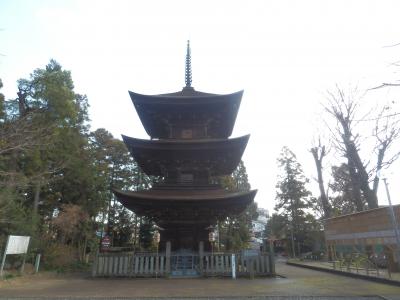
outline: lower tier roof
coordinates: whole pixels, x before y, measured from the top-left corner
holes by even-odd
[[[191,224],[208,222],[209,223],[226,218],[227,216],[236,215],[244,211],[249,204],[253,203],[257,190],[241,192],[229,192],[223,189],[209,190],[153,190],[153,189],[137,192],[127,192],[114,189],[113,191],[120,203],[125,207],[141,216],[145,216],[149,218],[162,226],[163,223]]]

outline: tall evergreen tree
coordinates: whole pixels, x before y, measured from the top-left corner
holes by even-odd
[[[252,224],[252,220],[256,219],[258,215],[257,212],[257,207],[256,203],[253,203],[242,213],[238,215],[233,215],[227,218],[225,221],[218,224],[219,240],[226,250],[239,250],[245,248],[251,237]],[[222,186],[229,191],[249,191],[251,187],[248,178],[247,172],[243,161],[241,161],[236,169],[231,176],[225,176],[220,179]]]
[[[52,60],[46,67],[37,69],[26,79],[18,80],[18,90],[16,99],[4,101],[4,97],[0,93],[0,242],[9,234],[28,234],[32,236],[33,246],[43,248],[48,261],[55,252],[45,250],[60,247],[69,247],[78,253],[81,260],[85,257],[87,246],[97,247],[96,232],[102,229],[104,224],[114,240],[114,245],[124,245],[130,242],[133,234],[138,240],[138,218],[115,200],[111,187],[126,190],[142,190],[151,186],[153,179],[143,174],[130,155],[123,142],[115,138],[103,128],[90,133],[88,113],[88,98],[84,95],[76,94],[70,72],[62,68],[60,64]]]
[[[131,238],[138,229],[139,226],[138,221],[134,214],[121,205],[116,199],[111,188],[126,190],[142,190],[151,187],[153,179],[144,174],[131,156],[123,142],[113,137],[111,133],[102,128],[95,131],[90,134],[90,146],[93,162],[97,174],[97,181],[99,181],[98,194],[101,198],[103,203],[102,214],[103,223],[106,222],[106,230],[113,240],[113,244],[121,246],[131,242]],[[147,227],[143,227],[141,231],[147,230]]]
[[[88,103],[86,96],[75,94],[70,72],[63,69],[60,64],[53,60],[44,68],[35,70],[28,79],[22,79],[18,81],[18,87],[17,98],[5,101],[0,133],[1,138],[0,149],[1,156],[0,169],[0,179],[1,191],[8,193],[7,199],[14,199],[12,205],[14,213],[26,217],[21,223],[30,224],[29,229],[19,233],[33,235],[34,246],[46,247],[47,242],[57,242],[57,231],[52,221],[58,214],[64,210],[64,204],[75,204],[86,212],[90,212],[90,221],[82,220],[81,228],[87,228],[98,212],[92,210],[95,190],[93,186],[94,173],[90,163],[87,147],[88,117],[87,113]],[[89,227],[87,232],[80,231],[82,240],[86,241],[89,233],[95,234]],[[3,234],[15,233],[14,228],[10,231]],[[15,218],[14,214],[9,217]]]
[[[305,226],[308,217],[307,210],[312,207],[312,202],[310,198],[311,193],[307,190],[306,185],[308,183],[308,179],[304,176],[301,165],[297,161],[295,154],[288,148],[284,146],[278,159],[278,165],[282,172],[279,176],[277,186],[276,184],[277,192],[276,198],[277,202],[275,210],[281,214],[288,223],[286,230],[289,230],[286,235],[290,237],[291,243],[291,251],[293,255],[299,254],[301,250],[301,245],[304,243],[306,235]]]
[[[5,111],[5,98],[3,94],[1,92],[0,94],[0,122],[3,121],[4,121]],[[1,78],[0,79],[0,89],[4,88],[3,87],[3,84]]]

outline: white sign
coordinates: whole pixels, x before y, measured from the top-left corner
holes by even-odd
[[[3,275],[3,271],[5,264],[7,254],[22,254],[26,254],[28,249],[30,238],[29,236],[16,236],[10,235],[8,238],[6,246],[2,260],[0,267],[0,277],[4,276]],[[23,261],[21,267],[21,273],[23,272],[25,263],[25,255],[24,256]]]
[[[26,254],[28,249],[30,238],[29,236],[16,236],[10,235],[9,237],[5,254]]]

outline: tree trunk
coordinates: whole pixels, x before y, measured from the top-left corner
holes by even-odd
[[[138,219],[136,214],[135,213],[134,222],[134,234],[133,247],[135,252],[138,238],[138,229],[137,231],[138,225]]]
[[[83,241],[83,244],[81,239],[78,240],[78,245],[79,261],[81,262],[85,262],[86,253],[87,241],[87,237],[85,236],[85,237]]]
[[[369,209],[376,208],[378,207],[378,203],[376,194],[372,190],[369,185],[369,178],[364,166],[359,155],[357,148],[354,141],[354,137],[350,129],[350,121],[341,114],[336,116],[341,124],[343,130],[342,139],[346,150],[345,154],[349,162],[349,166],[351,170],[351,165],[353,165],[356,171],[353,175],[356,177],[360,187],[367,202]]]
[[[16,173],[17,175],[17,167],[18,155],[17,150],[13,150],[11,154],[11,158],[10,165],[11,175],[8,180],[7,185],[15,191],[16,190],[17,182]]]
[[[376,170],[376,174],[379,174],[380,170],[381,172],[383,160],[386,148],[387,147],[381,147],[383,148],[379,149],[378,154]],[[373,182],[373,191],[376,196],[377,194],[378,189],[379,185],[379,182],[380,178],[376,175]]]
[[[38,209],[40,198],[41,183],[40,179],[36,182],[34,194],[33,211],[33,216],[37,216],[38,212]]]
[[[361,160],[357,150],[353,142],[350,142],[348,148],[349,158],[352,160],[357,171],[357,175],[359,179],[360,187],[367,202],[369,210],[370,209],[376,208],[378,207],[378,203],[377,196],[371,188],[370,189],[369,182],[369,177]]]
[[[348,165],[350,177],[352,188],[352,194],[354,203],[357,211],[363,211],[364,207],[362,199],[360,185],[358,176],[357,176],[355,167],[353,162],[349,159],[348,160]]]
[[[319,154],[318,147],[311,148],[311,152],[314,158],[315,163],[316,165],[318,178],[318,182],[320,193],[320,197],[322,206],[324,213],[324,218],[329,218],[331,215],[331,207],[328,200],[325,190],[324,185],[322,170],[322,162],[323,158],[325,155],[325,147],[323,146],[322,145],[321,150]]]

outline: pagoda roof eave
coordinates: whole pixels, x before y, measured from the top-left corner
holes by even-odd
[[[214,139],[184,140],[147,140],[134,138],[122,135],[123,139],[128,149],[143,171],[148,175],[161,176],[165,175],[161,166],[172,166],[181,164],[185,161],[194,161],[199,165],[208,165],[212,175],[227,175],[232,173],[236,168],[240,161],[248,142],[250,135],[247,135],[231,139]]]
[[[181,190],[154,190],[152,189],[140,191],[124,191],[113,188],[112,190],[117,197],[122,197],[129,200],[127,201],[138,201],[139,204],[142,199],[146,205],[150,204],[149,201],[160,202],[185,202],[191,205],[199,201],[203,203],[209,201],[215,202],[221,201],[232,200],[249,196],[255,197],[257,190],[241,191],[230,191],[222,189],[219,189],[215,191],[205,190],[189,190],[185,189]]]
[[[113,189],[113,191],[119,201],[123,206],[139,215],[145,215],[157,221],[168,222],[175,219],[175,216],[180,216],[176,219],[187,222],[210,221],[209,218],[219,218],[240,213],[245,210],[248,205],[253,203],[257,190],[253,190],[242,192],[230,192],[222,190],[216,193],[202,193],[195,190],[187,191],[182,191],[176,190],[165,193],[165,190],[161,193],[154,190],[150,190],[135,192],[124,191]]]
[[[175,146],[178,147],[189,148],[194,145],[195,149],[199,147],[205,148],[230,147],[234,147],[239,144],[247,144],[251,134],[247,134],[242,136],[228,139],[155,139],[151,140],[147,139],[142,139],[131,137],[125,135],[121,135],[125,143],[133,146],[157,149],[170,149]]]
[[[145,95],[136,93],[129,91],[130,96],[139,117],[147,134],[153,138],[166,138],[169,134],[167,124],[183,116],[188,116],[195,114],[202,116],[208,116],[215,121],[210,124],[208,129],[210,134],[215,134],[215,137],[228,138],[232,133],[233,129],[240,105],[242,96],[244,91],[242,90],[235,93],[222,95],[209,94],[197,92],[197,95],[189,94],[177,95],[180,93],[176,93],[157,95]]]
[[[195,91],[192,93],[177,92],[161,94],[151,95],[142,94],[130,91],[128,91],[130,96],[133,103],[142,104],[166,104],[171,105],[175,104],[177,105],[184,104],[182,105],[193,104],[201,104],[210,102],[215,103],[229,101],[236,99],[241,99],[241,98],[245,90],[241,90],[236,92],[227,94],[216,94],[200,92]],[[201,102],[197,101],[201,98]]]

